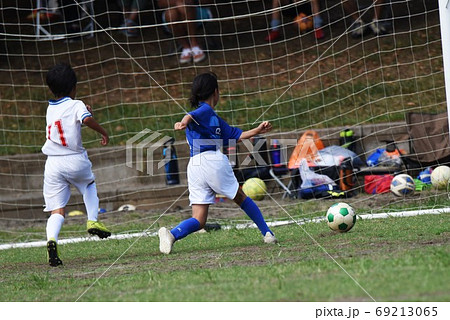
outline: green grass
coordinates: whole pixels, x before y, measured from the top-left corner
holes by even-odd
[[[154,237],[126,240],[113,240],[61,245],[59,249],[65,266],[61,268],[49,268],[46,263],[45,248],[15,249],[1,251],[0,276],[2,287],[0,301],[127,301],[372,301],[372,297],[377,301],[450,301],[449,252],[449,214],[376,220],[359,220],[350,233],[336,234],[330,231],[325,223],[313,223],[302,226],[292,225],[273,229],[280,241],[280,245],[263,245],[259,231],[253,229],[216,231],[203,234],[193,234],[175,244],[173,254],[163,255],[158,252],[158,240]]]

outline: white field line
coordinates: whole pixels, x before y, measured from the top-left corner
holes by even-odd
[[[385,213],[358,215],[357,219],[383,219],[391,217],[407,217],[431,214],[437,215],[438,214],[450,213],[450,208],[443,208],[439,209],[432,209]],[[82,237],[58,240],[58,244],[76,243],[90,241],[107,241],[111,239],[119,240],[128,239],[145,236],[157,236],[157,232],[138,232],[140,233],[120,234],[113,235],[106,239],[100,239],[97,237]],[[267,223],[269,227],[281,226],[285,225],[294,224],[302,225],[308,223],[318,223],[326,220],[325,216],[309,219],[300,219],[296,221],[275,221]],[[13,243],[0,245],[0,250],[19,248],[44,247],[46,246],[46,241],[34,241],[36,242]],[[246,223],[242,224],[221,226],[221,229],[227,230],[232,229],[256,228],[255,223]]]

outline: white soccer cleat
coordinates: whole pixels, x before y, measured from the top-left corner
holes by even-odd
[[[274,235],[273,235],[269,232],[267,232],[264,237],[264,239],[263,237],[264,243],[270,244],[274,244],[278,243],[278,241]]]
[[[363,36],[366,32],[366,26],[364,22],[360,19],[357,19],[353,24],[351,30],[351,34],[353,38],[358,38]]]
[[[160,241],[160,252],[166,254],[170,254],[174,241],[175,243],[175,239],[174,237],[168,229],[164,227],[163,227],[159,229],[158,234]]]

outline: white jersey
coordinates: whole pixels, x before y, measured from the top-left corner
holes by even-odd
[[[42,152],[49,156],[57,156],[83,153],[85,150],[82,145],[81,134],[81,124],[86,117],[92,117],[91,113],[87,110],[86,106],[81,100],[73,100],[69,97],[65,97],[58,100],[50,100],[46,116],[46,136],[47,140],[42,148]]]

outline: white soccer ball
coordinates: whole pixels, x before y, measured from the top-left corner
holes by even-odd
[[[353,227],[356,222],[356,215],[355,211],[349,204],[340,202],[342,203],[337,203],[332,205],[328,210],[326,216],[327,222],[329,227],[334,231],[341,232],[345,232],[349,231]]]
[[[431,182],[434,187],[438,189],[446,189],[448,186],[450,178],[450,167],[443,165],[441,165],[434,169],[431,174]]]
[[[406,174],[399,174],[394,177],[391,183],[390,188],[391,192],[395,195],[401,197],[408,196],[414,194],[415,188],[415,183],[413,179],[410,175]]]
[[[121,206],[118,209],[118,211],[125,212],[131,211],[135,211],[136,209],[136,207],[134,205],[130,204],[125,204]]]

